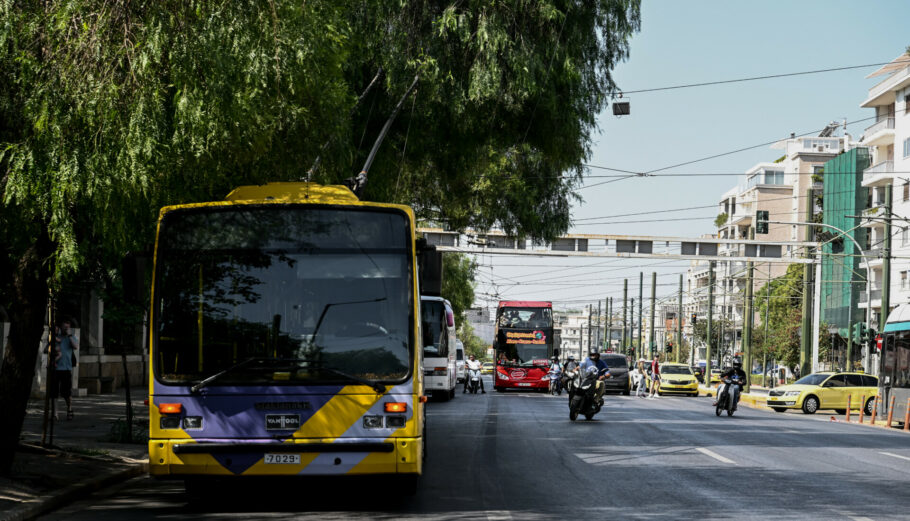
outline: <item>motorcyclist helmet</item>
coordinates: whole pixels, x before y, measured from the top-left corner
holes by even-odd
[[[733,367],[738,369],[742,367],[742,362],[740,359],[736,358],[734,358],[732,363]]]
[[[589,358],[595,359],[599,358],[599,352],[595,349],[593,349],[588,352]]]
[[[568,358],[569,361],[573,361],[575,360],[574,355],[569,355]]]

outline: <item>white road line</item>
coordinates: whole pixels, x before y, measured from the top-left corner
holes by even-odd
[[[712,451],[706,448],[700,447],[696,447],[696,450],[719,461],[723,463],[732,464],[737,464],[733,461]]]
[[[512,517],[510,512],[505,510],[489,510],[485,513],[487,521],[512,521],[513,517]]]
[[[847,513],[844,513],[847,517],[854,521],[875,521],[870,518],[862,516],[857,516],[851,515]]]
[[[880,450],[880,454],[886,455],[901,459],[910,461],[910,457],[908,457],[900,455],[887,452],[881,452]]]

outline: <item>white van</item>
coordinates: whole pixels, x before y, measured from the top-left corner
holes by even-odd
[[[456,345],[454,315],[452,307],[448,301],[440,297],[421,296],[421,328],[423,352],[424,358],[423,363],[425,378],[425,389],[427,393],[447,399],[454,398],[456,385]]]
[[[466,363],[464,348],[463,342],[460,340],[456,340],[456,382],[461,383],[465,381],[466,375],[465,363]]]

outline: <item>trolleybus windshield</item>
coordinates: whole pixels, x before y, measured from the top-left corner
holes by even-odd
[[[353,377],[367,381],[398,382],[410,375],[410,335],[413,313],[408,221],[405,215],[395,211],[264,205],[244,207],[216,207],[172,211],[162,220],[157,253],[154,309],[157,317],[155,375],[162,383],[195,384],[231,368],[217,377],[217,385],[303,384],[337,382]],[[252,358],[260,362],[235,366]]]

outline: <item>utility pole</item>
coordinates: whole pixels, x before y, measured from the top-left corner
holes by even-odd
[[[600,320],[601,312],[601,304],[598,299],[598,304],[596,317],[595,324],[595,340],[594,342],[597,347],[594,348],[600,351],[600,347],[601,340],[600,342],[601,332]]]
[[[638,353],[637,349],[635,345],[635,329],[636,331],[635,322],[635,300],[633,297],[630,301],[630,321],[629,342],[632,349],[633,357],[638,358]]]
[[[715,281],[714,272],[716,261],[709,261],[708,305],[706,332],[706,338],[707,342],[706,351],[705,383],[707,387],[710,387],[711,371],[711,346],[713,323],[714,286]]]
[[[621,349],[625,355],[627,353],[628,347],[626,343],[627,339],[627,308],[628,286],[628,279],[624,279],[623,298],[623,317],[622,321],[621,342]]]
[[[764,315],[763,356],[763,386],[766,387],[773,388],[776,377],[776,370],[772,373],[770,380],[770,385],[765,380],[769,374],[767,366],[768,347],[770,343],[768,337],[768,318],[770,303],[770,293],[771,289],[770,282],[770,264],[767,264],[767,268],[766,303],[766,307]],[[776,362],[772,356],[772,364],[776,367]]]
[[[892,185],[888,184],[885,188],[884,240],[882,254],[883,258],[882,269],[882,292],[880,317],[878,325],[878,330],[883,332],[890,310],[890,291],[891,269],[891,229],[892,207]]]
[[[675,362],[679,363],[679,354],[682,344],[682,331],[681,320],[683,312],[682,308],[683,306],[683,276],[680,272],[679,279],[679,287],[678,306],[676,316],[676,331]]]
[[[753,277],[754,263],[750,261],[747,265],[747,274],[745,304],[745,318],[743,326],[743,346],[745,359],[743,365],[745,367],[746,379],[744,390],[747,393],[751,391],[752,355],[752,335],[753,307]],[[754,240],[754,228],[750,228],[750,240]]]
[[[603,345],[604,351],[612,348],[611,340],[612,332],[612,297],[608,297],[610,298],[605,298],[605,306],[606,310],[605,319],[605,327],[606,333]]]
[[[639,337],[638,354],[640,358],[644,355],[643,334],[643,272],[640,272],[639,296],[638,303],[639,307],[638,312],[639,321],[638,326],[638,339]]]
[[[655,341],[654,333],[655,327],[656,287],[656,272],[652,272],[651,297],[650,313],[649,336],[649,358],[653,359],[654,355]]]
[[[587,335],[587,351],[590,351],[592,345],[591,342],[591,338],[592,316],[592,305],[588,304],[588,321],[587,326],[588,330]]]
[[[811,373],[810,358],[810,351],[812,330],[811,301],[810,281],[812,277],[812,266],[809,264],[804,265],[803,282],[802,319],[800,345],[800,376],[805,376]],[[813,218],[814,208],[813,190],[808,188],[806,198],[806,217],[805,222],[812,222]],[[812,227],[806,227],[806,241],[811,241],[813,236]],[[821,281],[814,281],[817,284]]]

